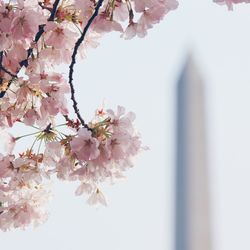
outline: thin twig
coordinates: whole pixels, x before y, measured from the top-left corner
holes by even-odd
[[[2,68],[3,55],[3,51],[1,51],[0,54],[0,65]],[[3,82],[3,78],[1,77],[0,77],[0,84],[1,86]],[[4,96],[4,95],[1,91],[0,94],[0,98]]]
[[[51,12],[51,14],[48,20],[49,21],[54,21],[56,14],[58,5],[59,5],[60,0],[55,0],[54,5],[53,3],[53,8]]]
[[[4,53],[2,50],[0,53],[0,72],[1,70],[8,74],[14,78],[14,77],[18,77],[6,69],[4,68],[3,63],[3,59]]]
[[[0,54],[0,66],[2,66],[3,56],[3,51],[1,51]]]
[[[0,67],[2,67],[3,57],[3,51],[1,51],[0,54]],[[3,79],[4,78],[0,77],[0,86],[3,82]]]
[[[17,75],[14,74],[9,71],[4,67],[1,65],[0,68],[0,70],[4,71],[6,73],[12,77],[13,78],[17,78]]]
[[[2,50],[0,53],[0,72],[3,71],[11,76],[13,80],[14,79],[18,77],[3,67],[3,59],[4,53]],[[1,91],[0,94],[0,98],[4,97],[4,96],[6,92],[7,91]],[[0,86],[3,82],[3,77],[0,76]],[[8,83],[7,90],[11,84],[12,81],[10,80]]]
[[[92,23],[97,16],[100,8],[101,7],[104,0],[99,0],[96,5],[94,13],[88,21],[80,37],[76,43],[73,51],[71,65],[70,63],[69,70],[69,82],[71,90],[71,99],[73,103],[73,107],[75,112],[83,127],[87,128],[87,129],[91,130],[85,122],[81,115],[80,114],[78,107],[78,104],[75,97],[75,91],[73,83],[74,65],[75,67],[76,61],[76,57],[80,46],[84,40],[87,33]]]

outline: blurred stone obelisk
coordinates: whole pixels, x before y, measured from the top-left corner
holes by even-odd
[[[176,186],[176,218],[175,223],[176,227],[175,234],[175,250],[211,250],[210,225],[209,199],[208,182],[206,151],[205,126],[205,113],[204,88],[203,83],[195,64],[192,56],[189,56],[181,73],[177,87],[177,133]]]

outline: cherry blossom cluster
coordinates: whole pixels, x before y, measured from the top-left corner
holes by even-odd
[[[106,200],[100,189],[101,183],[123,177],[124,171],[133,166],[133,158],[143,149],[140,137],[134,126],[135,113],[130,112],[126,113],[123,107],[118,106],[117,111],[100,109],[96,113],[93,120],[87,124],[83,118],[75,97],[75,87],[73,83],[74,66],[78,58],[85,58],[88,48],[96,48],[102,35],[114,31],[119,32],[124,39],[131,39],[135,37],[144,37],[151,28],[162,20],[167,13],[177,8],[179,3],[175,0],[13,0],[6,2],[0,0],[0,133],[1,145],[6,141],[6,149],[0,153],[0,229],[4,231],[15,228],[25,228],[30,225],[37,225],[46,220],[47,213],[44,207],[49,199],[51,193],[48,184],[51,178],[79,182],[76,195],[86,194],[88,204],[99,204],[106,205]],[[21,124],[36,131],[15,137],[10,134],[10,129]],[[225,4],[231,9],[233,3],[250,2],[250,0],[215,0],[215,2]],[[26,138],[30,138],[22,152],[16,152],[16,145]],[[72,107],[77,119],[72,119],[67,101],[69,94],[73,103]],[[69,64],[68,78],[58,69],[61,64]]]
[[[149,28],[160,21],[167,12],[177,7],[177,2],[173,0],[136,1],[132,0],[101,0],[97,1],[91,0],[56,0],[52,2],[48,0],[41,1],[33,0],[17,0],[19,1],[0,2],[0,130],[1,142],[6,141],[6,150],[0,154],[0,229],[7,230],[14,228],[26,228],[29,224],[38,225],[48,217],[44,206],[51,195],[47,184],[53,175],[62,180],[79,181],[79,186],[75,194],[88,194],[88,204],[100,203],[106,206],[106,201],[100,189],[100,183],[108,180],[112,181],[123,176],[123,172],[132,166],[132,159],[142,149],[141,140],[133,125],[135,115],[131,112],[126,114],[124,108],[119,107],[116,113],[111,110],[99,110],[92,121],[87,123],[83,120],[74,95],[75,91],[73,80],[74,66],[78,55],[84,58],[89,47],[97,48],[99,36],[112,31],[119,31],[124,38],[128,39],[137,35],[143,38]],[[35,132],[15,137],[11,135],[9,130],[20,124],[24,125],[30,129],[35,129]],[[70,119],[66,94],[70,94],[77,120]],[[70,64],[68,80],[57,68],[62,64]],[[17,153],[15,145],[26,138],[30,138],[22,151]],[[60,117],[64,119],[64,123],[58,123]]]
[[[250,0],[215,0],[213,1],[219,4],[226,4],[229,10],[233,10],[233,4],[242,3],[250,3]]]
[[[99,203],[106,206],[106,200],[100,189],[99,185],[105,181],[113,182],[115,179],[123,177],[124,171],[133,166],[132,159],[143,149],[140,138],[134,127],[133,122],[135,118],[135,114],[131,112],[126,113],[123,107],[118,106],[117,112],[110,110],[105,111],[102,109],[97,111],[94,119],[88,124],[88,128],[81,127],[79,121],[69,121],[65,124],[70,130],[67,135],[59,131],[62,126],[54,126],[50,124],[44,129],[31,134],[15,138],[10,135],[7,135],[8,155],[0,155],[0,228],[3,230],[19,227],[24,228],[30,224],[37,225],[42,222],[47,218],[47,214],[43,207],[46,202],[51,196],[46,184],[52,176],[56,176],[58,179],[79,182],[79,186],[76,191],[76,195],[87,194],[88,198],[87,202],[92,205]],[[18,157],[11,153],[16,143],[25,136],[35,137],[31,147],[22,153],[19,153]],[[36,143],[40,144],[37,153],[34,153],[34,148]],[[40,148],[42,141],[44,144],[44,150]]]

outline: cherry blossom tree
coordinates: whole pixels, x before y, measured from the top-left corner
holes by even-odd
[[[79,108],[75,95],[78,86],[74,82],[74,68],[76,60],[85,58],[87,49],[98,47],[100,37],[110,32],[118,32],[126,40],[147,35],[148,30],[161,21],[166,14],[178,7],[178,2],[174,0],[40,0],[15,0],[7,2],[0,1],[0,134],[1,142],[5,144],[5,150],[0,155],[0,229],[4,231],[16,228],[25,228],[30,225],[37,225],[46,220],[47,214],[44,208],[50,196],[50,191],[47,184],[50,179],[55,177],[61,180],[79,182],[75,195],[87,194],[87,202],[92,205],[99,204],[106,205],[106,200],[100,188],[101,183],[118,179],[123,176],[124,172],[133,166],[133,158],[141,151],[146,149],[142,144],[140,136],[134,126],[135,114],[131,112],[126,112],[125,108],[118,106],[116,111],[109,109],[99,108],[94,113],[94,118],[89,122],[85,121]],[[14,137],[10,133],[11,128],[21,125],[25,126],[27,134]],[[17,152],[16,144],[29,137],[29,144],[21,152]],[[215,0],[215,2],[227,5],[230,10],[233,3],[246,2],[250,1],[230,0]],[[69,65],[68,79],[64,77],[58,66],[64,64]],[[73,112],[69,113],[71,104]],[[68,94],[71,100],[68,105]]]

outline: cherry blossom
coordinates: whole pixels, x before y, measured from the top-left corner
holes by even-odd
[[[20,190],[13,190],[5,192],[0,189],[0,197],[1,201],[0,206],[0,226],[1,230],[6,231],[11,228],[19,228],[26,229],[24,228],[31,224],[37,226],[43,222],[46,221],[48,214],[43,208],[43,207],[47,202],[50,197],[50,193],[42,186],[37,186],[36,188],[32,189],[24,187]]]
[[[98,148],[99,144],[99,141],[95,138],[92,137],[92,135],[91,131],[90,131],[85,128],[81,128],[78,132],[78,133],[77,137],[73,138],[73,139],[70,143],[71,148],[72,152],[76,155],[77,159],[83,161],[87,161],[95,159],[99,156],[99,152],[100,153]]]
[[[250,3],[250,0],[215,0],[213,1],[219,4],[226,4],[229,10],[233,10],[233,4],[242,3]]]
[[[50,197],[49,183],[53,176],[62,181],[78,182],[78,187],[74,194],[86,196],[87,203],[93,205],[107,205],[105,197],[101,190],[103,182],[113,182],[123,177],[126,171],[134,166],[134,158],[142,151],[146,149],[142,144],[140,135],[135,128],[135,113],[126,111],[124,107],[118,106],[116,111],[102,108],[97,110],[93,118],[89,123],[84,120],[75,97],[77,86],[74,82],[74,67],[77,60],[81,58],[86,59],[89,48],[97,48],[102,36],[113,31],[117,33],[126,40],[136,37],[142,38],[147,35],[150,29],[163,20],[165,16],[178,7],[178,1],[174,0],[69,0],[65,1],[57,0],[19,0],[17,1],[0,1],[0,137],[3,147],[0,153],[0,229],[5,231],[17,228],[25,228],[30,225],[35,226],[47,220],[47,213],[44,208]],[[231,11],[234,3],[249,3],[250,0],[213,0],[219,4],[226,4]],[[27,130],[27,134],[12,135],[11,128],[23,125]],[[64,64],[69,64],[69,72],[68,76],[58,68]],[[22,150],[18,152],[20,142],[27,138],[27,142]],[[67,103],[70,95],[72,106]],[[74,113],[69,112],[73,109]]]
[[[102,192],[98,189],[92,193],[87,202],[89,203],[87,204],[93,205],[100,204],[106,206],[107,206],[107,203],[105,198]]]

